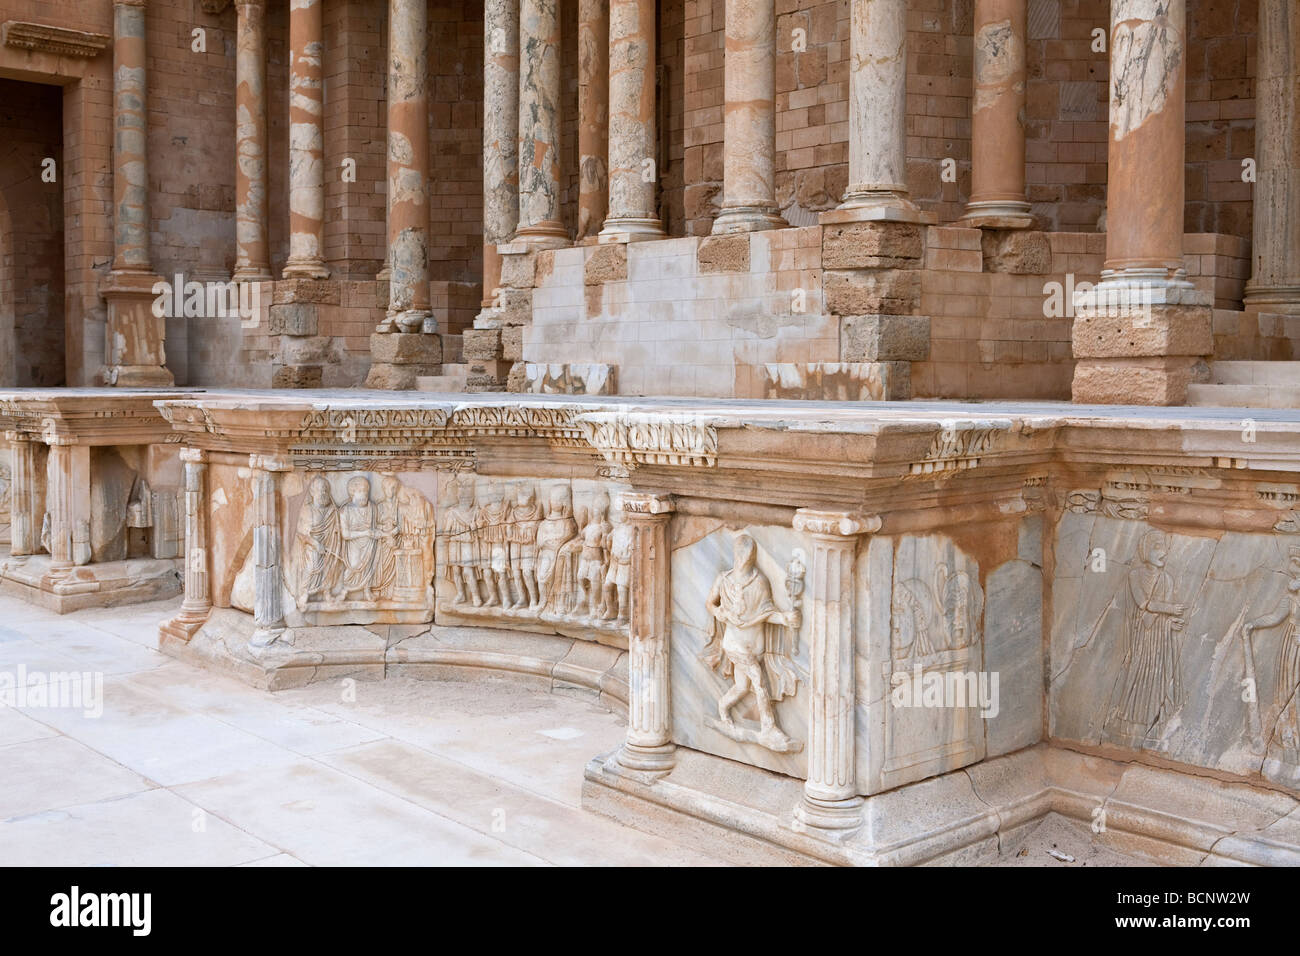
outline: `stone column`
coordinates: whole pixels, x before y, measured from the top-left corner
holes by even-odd
[[[609,152],[610,96],[613,80],[609,68],[612,39],[610,32],[610,3],[617,7],[619,0],[580,0],[578,31],[578,149],[579,155],[578,240],[594,238],[605,220],[608,203],[609,183],[607,160]]]
[[[236,100],[236,265],[233,277],[236,281],[270,280],[268,228],[267,143],[266,42],[264,0],[236,0],[237,17]]]
[[[113,80],[114,110],[112,124],[113,136],[114,252],[112,269],[101,291],[107,303],[105,383],[120,386],[170,386],[174,380],[165,367],[165,319],[153,315],[154,285],[159,281],[150,264],[150,219],[147,147],[146,21],[144,0],[114,0]]]
[[[1185,106],[1185,0],[1112,0],[1106,256],[1100,284],[1076,298],[1072,348],[1077,359],[1071,393],[1075,402],[1159,405],[1184,404],[1188,386],[1212,351],[1211,300],[1187,282],[1183,259]]]
[[[722,209],[712,228],[713,234],[740,233],[787,226],[777,209],[775,193],[775,0],[725,0],[724,109],[724,184]]]
[[[11,534],[11,555],[16,556],[36,554],[40,547],[39,538],[41,514],[37,507],[36,440],[30,435],[9,430],[5,436],[10,445],[11,457],[10,510]]]
[[[185,448],[179,453],[184,466],[185,546],[184,598],[177,620],[182,623],[197,624],[206,620],[212,607],[208,561],[208,533],[206,481],[207,463],[203,449]]]
[[[484,253],[482,309],[486,311],[496,308],[496,293],[501,284],[501,260],[496,246],[511,241],[519,224],[519,192],[518,141],[520,127],[519,104],[519,9],[516,0],[485,0],[484,103],[483,139]]]
[[[557,0],[520,0],[520,42],[518,156],[519,184],[519,223],[516,239],[541,246],[564,245],[569,239],[560,218],[559,170],[561,77],[560,72],[560,25]]]
[[[1029,228],[1033,223],[1026,194],[1025,139],[1027,0],[976,0],[974,11],[974,40],[972,120],[972,190],[962,225],[1003,229]]]
[[[428,265],[429,206],[427,181],[429,157],[427,75],[427,0],[389,0],[387,187],[389,254],[389,301],[387,317],[379,331],[420,332],[431,316]]]
[[[70,444],[63,438],[49,439],[49,454],[47,464],[47,489],[46,504],[49,516],[49,548],[51,573],[63,573],[75,566],[87,564],[90,560],[90,446]]]
[[[249,465],[253,494],[254,524],[253,550],[254,554],[254,621],[256,628],[250,640],[250,647],[256,650],[269,646],[281,637],[285,629],[282,595],[282,565],[283,556],[279,501],[281,473],[291,470],[290,462],[272,456],[252,454]]]
[[[859,535],[879,529],[879,518],[801,509],[794,515],[794,530],[811,535],[814,542],[809,616],[812,645],[810,657],[811,683],[807,777],[802,801],[795,809],[796,820],[805,826],[829,830],[853,829],[861,825],[862,798],[856,791],[856,698],[854,630],[855,556]]]
[[[1257,159],[1252,246],[1252,276],[1246,287],[1245,306],[1250,311],[1300,314],[1300,104],[1300,11],[1292,0],[1259,0],[1258,59],[1255,100],[1256,104],[1255,150]]]
[[[323,56],[323,28],[321,0],[290,0],[289,27],[290,57],[289,100],[289,211],[290,219],[289,256],[283,272],[283,278],[322,279],[330,275],[323,258],[324,207]]]
[[[634,535],[633,547],[629,655],[629,721],[627,739],[617,756],[618,764],[637,771],[668,772],[674,765],[675,747],[671,741],[670,650],[670,555],[667,538],[668,523],[675,508],[672,496],[634,493],[623,494],[623,508]]]
[[[659,171],[657,167],[656,98],[656,0],[610,0],[609,95],[610,99],[609,178],[609,215],[600,234],[602,241],[624,241],[661,238],[665,235],[656,207],[656,193]]]

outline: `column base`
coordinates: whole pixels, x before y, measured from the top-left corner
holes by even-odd
[[[595,238],[597,243],[623,243],[667,238],[659,218],[612,218],[606,220],[605,225]]]
[[[714,235],[722,235],[761,231],[772,229],[786,228],[790,225],[773,207],[755,206],[737,206],[724,209],[714,222],[711,232]]]
[[[519,228],[510,244],[519,243],[525,244],[528,250],[532,250],[567,247],[571,242],[567,231],[559,221],[551,220],[524,227]]]
[[[390,312],[382,322],[376,328],[376,333],[437,333],[436,321],[430,310],[422,309],[412,309],[398,312]]]
[[[249,267],[247,268],[237,268],[231,277],[231,280],[237,282],[252,282],[273,281],[273,276],[268,267]]]
[[[249,649],[255,656],[277,642],[292,644],[291,636],[286,639],[287,628],[283,625],[272,627],[257,627],[249,640]]]
[[[1252,281],[1247,283],[1243,305],[1244,311],[1282,314],[1287,315],[1300,315],[1300,285],[1271,285],[1257,284]]]
[[[863,809],[866,801],[860,795],[834,800],[823,800],[810,797],[805,793],[801,801],[794,809],[794,828],[797,832],[801,827],[824,831],[847,832],[860,828],[864,824]]]
[[[653,747],[646,747],[625,742],[616,754],[617,763],[621,766],[634,770],[653,773],[668,773],[676,766],[676,747],[672,743]]]
[[[906,199],[902,205],[884,202],[876,203],[846,204],[819,214],[819,225],[832,225],[855,222],[880,221],[889,221],[925,225],[937,223],[937,217],[933,214],[920,209]]]
[[[963,226],[974,228],[1015,230],[1032,228],[1036,221],[1030,213],[1030,204],[1026,201],[1014,201],[990,200],[968,202],[965,213],[958,223]]]
[[[291,258],[286,263],[282,273],[282,279],[324,279],[329,277],[330,271],[323,261],[316,259],[302,259],[296,260]]]
[[[175,379],[165,367],[165,315],[154,314],[159,304],[159,295],[153,288],[163,281],[151,272],[111,272],[100,291],[107,304],[107,337],[109,351],[103,373],[106,385],[122,387],[171,387]]]

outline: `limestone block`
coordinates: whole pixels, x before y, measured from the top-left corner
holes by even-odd
[[[584,284],[589,285],[598,285],[610,281],[626,280],[628,276],[627,253],[627,245],[623,243],[612,243],[594,246],[589,252],[584,267]]]
[[[322,388],[322,366],[284,365],[274,367],[272,378],[272,388]]]
[[[1073,355],[1080,358],[1163,356],[1201,356],[1213,352],[1212,309],[1208,306],[1151,304],[1134,306],[1099,307],[1078,304],[1072,330]]]
[[[905,267],[913,260],[919,260],[924,250],[920,227],[914,224],[883,221],[869,221],[825,226],[823,230],[822,243],[823,267],[831,268]]]
[[[828,311],[840,315],[860,315],[875,314],[910,315],[919,307],[921,292],[921,272],[913,270],[843,271],[827,270],[824,274],[824,293]]]
[[[332,336],[313,336],[289,337],[282,339],[279,358],[285,366],[319,366],[327,364],[339,364],[342,360],[342,350],[340,341]]]
[[[285,279],[274,284],[272,305],[296,303],[309,303],[339,305],[340,300],[340,283],[327,280],[299,279]]]
[[[1076,363],[1072,387],[1072,401],[1077,404],[1112,404],[1165,406],[1186,404],[1188,385],[1203,378],[1204,363],[1192,357],[1170,357],[1081,359]]]
[[[501,357],[501,334],[499,330],[483,329],[466,329],[463,334],[462,347],[462,353],[465,361],[482,360],[494,360]]]
[[[507,380],[506,387],[507,391],[513,393],[521,393],[525,391],[527,386],[526,365],[520,361],[516,361],[511,367]]]
[[[306,336],[318,334],[318,315],[316,306],[310,303],[294,302],[272,305],[269,310],[268,334],[275,335]]]
[[[534,285],[534,267],[535,253],[529,252],[516,253],[501,255],[501,276],[500,283],[502,288],[531,289]]]
[[[509,361],[518,362],[523,359],[523,329],[519,325],[500,329],[501,341],[501,357]]]
[[[530,324],[532,317],[532,289],[504,289],[501,295],[501,305],[498,311],[498,317],[504,326],[518,326]]]
[[[442,360],[441,340],[436,334],[394,332],[396,333],[373,333],[370,337],[371,360],[378,363],[421,365],[440,365]]]
[[[750,260],[749,234],[710,236],[700,240],[697,250],[698,271],[702,274],[732,272],[749,272]]]
[[[439,364],[406,364],[376,363],[371,365],[366,380],[365,387],[374,389],[397,390],[408,390],[416,388],[418,377],[439,375],[443,367]]]
[[[892,315],[843,316],[840,323],[840,358],[846,362],[921,361],[928,358],[930,349],[930,320],[928,316]]]
[[[1044,275],[1052,273],[1052,253],[1046,234],[1031,230],[1007,230],[987,229],[982,231],[982,251],[985,271],[1015,274]]]

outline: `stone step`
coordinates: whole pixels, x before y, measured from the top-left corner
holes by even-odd
[[[1300,408],[1300,384],[1293,386],[1243,384],[1193,384],[1188,386],[1188,406],[1201,407]]]
[[[462,393],[466,391],[468,372],[468,366],[464,364],[443,364],[442,369],[442,374],[434,376],[419,376],[416,380],[416,391],[443,393]]]
[[[1210,364],[1210,384],[1237,385],[1276,386],[1290,388],[1300,388],[1300,362],[1288,361],[1215,361]]]

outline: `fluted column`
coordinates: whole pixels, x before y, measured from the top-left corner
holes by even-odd
[[[85,565],[90,559],[90,451],[89,446],[71,444],[61,437],[49,440],[46,505],[49,516],[49,548],[51,573],[63,573],[75,566]]]
[[[579,178],[577,240],[593,238],[605,222],[610,184],[608,170],[610,114],[609,110],[612,81],[609,65],[612,41],[610,31],[610,3],[617,5],[618,0],[580,0],[578,30],[578,132]]]
[[[521,0],[520,15],[519,122],[518,130],[519,224],[516,236],[519,240],[541,245],[562,245],[568,238],[560,217],[560,109],[561,86],[560,63],[560,26],[557,0]]]
[[[429,160],[427,70],[427,0],[389,0],[388,148],[387,175],[389,257],[389,302],[386,320],[380,331],[396,329],[406,332],[419,332],[431,315],[428,264],[429,205],[428,200],[428,166]]]
[[[283,553],[279,511],[280,475],[293,467],[289,462],[272,456],[253,454],[250,458],[249,470],[253,493],[254,615],[255,630],[249,645],[255,649],[266,647],[278,640],[285,630],[282,590],[282,569]]]
[[[283,273],[284,278],[325,278],[330,273],[324,262],[324,205],[323,56],[323,25],[321,0],[289,0],[290,71],[289,84],[289,211],[290,221],[289,254]]]
[[[807,777],[802,800],[795,810],[796,820],[805,826],[833,830],[851,829],[860,826],[863,801],[856,791],[856,702],[854,624],[855,558],[859,535],[879,529],[879,518],[800,509],[794,517],[794,530],[811,535],[814,543],[811,590],[808,615],[812,642],[810,658],[811,683]]]
[[[665,234],[656,209],[657,169],[656,86],[656,0],[610,0],[609,65],[610,134],[609,139],[609,213],[601,233],[602,242],[662,238]]]
[[[725,0],[724,99],[724,174],[723,205],[711,232],[721,234],[764,230],[788,225],[779,214],[775,196],[775,20],[774,0]]]
[[[620,765],[639,771],[664,772],[673,769],[675,749],[671,739],[670,652],[670,555],[667,538],[668,523],[675,508],[672,496],[634,493],[623,494],[624,513],[633,533],[631,605],[629,641],[629,719],[627,738],[617,757]]]
[[[482,308],[487,311],[495,306],[496,291],[500,286],[501,262],[497,245],[512,240],[519,223],[519,180],[518,157],[520,79],[519,74],[519,8],[516,0],[485,0],[484,42],[483,196],[484,200],[484,255]]]
[[[1300,314],[1300,12],[1293,0],[1259,0],[1258,53],[1257,59],[1255,148],[1257,160],[1252,245],[1252,276],[1246,287],[1245,303],[1248,310]]]
[[[972,190],[962,225],[992,228],[1026,228],[1034,224],[1026,194],[1025,139],[1027,0],[976,0],[974,11],[974,38],[972,120]]]
[[[267,126],[265,5],[263,0],[236,0],[237,20],[236,63],[236,264],[233,278],[239,282],[271,279],[268,234]]]
[[[39,551],[40,513],[37,506],[36,440],[30,435],[11,431],[4,436],[10,444],[11,460],[10,508],[11,555],[16,556],[35,554]]]
[[[205,452],[201,449],[185,448],[179,453],[184,467],[185,539],[184,599],[178,617],[181,622],[194,623],[205,621],[212,607],[208,561],[208,531],[206,481],[207,465]]]

